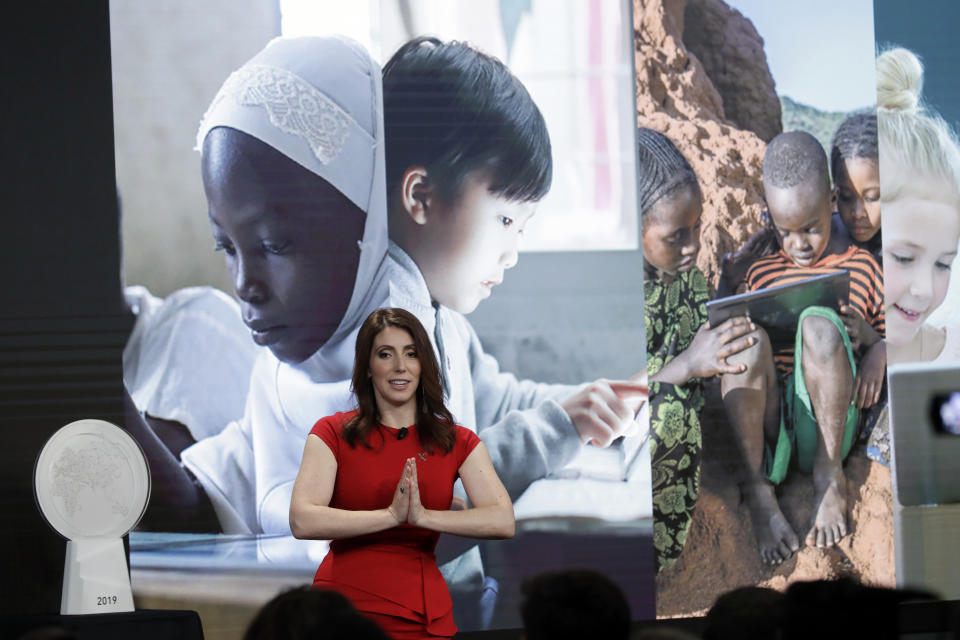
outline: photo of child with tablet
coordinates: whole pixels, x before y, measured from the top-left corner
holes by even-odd
[[[697,414],[702,443],[697,501],[680,555],[656,576],[658,616],[694,615],[712,605],[718,594],[744,584],[780,589],[794,581],[829,577],[846,570],[874,584],[894,584],[893,520],[890,510],[890,469],[869,456],[864,436],[884,399],[885,356],[882,266],[876,250],[885,234],[878,213],[875,52],[872,4],[853,2],[842,6],[820,4],[821,12],[747,0],[726,0],[725,32],[752,33],[750,62],[738,59],[705,32],[715,16],[688,2],[680,29],[655,19],[658,6],[671,18],[669,3],[642,0],[636,37],[638,122],[668,136],[699,176],[703,207],[695,263],[707,282],[709,326],[722,321],[734,304],[748,309],[760,341],[725,360],[728,365],[745,364],[745,371],[703,379],[703,406]],[[811,278],[832,273],[850,278],[846,290],[822,296],[811,290]],[[699,86],[713,86],[723,103],[699,98]],[[802,74],[782,60],[806,60]],[[740,100],[746,91],[754,92],[748,106]],[[729,83],[730,70],[737,69],[738,83]],[[651,387],[651,410],[656,415],[656,395]],[[645,100],[644,91],[655,91],[656,100]],[[811,73],[809,69],[830,69],[830,73]]]
[[[784,480],[793,459],[802,470],[814,472],[816,514],[804,542],[809,546],[834,546],[847,532],[846,480],[841,465],[850,450],[859,420],[859,407],[878,402],[885,367],[882,272],[872,255],[830,232],[833,201],[826,156],[819,142],[808,133],[791,132],[778,135],[767,147],[763,165],[763,183],[769,212],[781,250],[754,262],[746,273],[746,288],[752,291],[842,269],[851,273],[850,297],[841,306],[843,316],[826,307],[809,307],[799,315],[794,343],[772,345],[762,330],[760,346],[733,358],[747,365],[745,374],[723,377],[724,403],[739,439],[747,466],[742,488],[750,508],[761,557],[772,565],[783,561],[800,548],[800,540],[780,510],[773,487]]]

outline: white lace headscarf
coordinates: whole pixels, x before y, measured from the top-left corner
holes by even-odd
[[[366,213],[359,265],[350,302],[337,330],[323,346],[305,362],[292,366],[315,382],[329,382],[351,378],[356,335],[362,321],[386,298],[387,284],[382,271],[388,241],[387,230],[381,83],[381,69],[358,43],[343,37],[275,38],[259,53],[227,78],[205,114],[197,134],[197,149],[201,151],[207,132],[216,127],[229,127],[256,137],[330,183]]]

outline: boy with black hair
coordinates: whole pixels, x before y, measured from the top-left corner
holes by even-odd
[[[522,588],[523,599],[519,607],[527,640],[561,640],[594,637],[609,640],[626,640],[630,635],[631,615],[629,605],[621,588],[604,574],[588,569],[569,569],[542,573],[524,581]]]
[[[763,560],[772,565],[783,561],[799,548],[799,540],[778,506],[773,484],[783,481],[792,458],[802,470],[813,472],[815,491],[815,518],[806,538],[806,545],[833,546],[846,534],[846,483],[841,465],[853,442],[861,408],[878,401],[885,368],[882,270],[871,255],[830,231],[836,196],[831,189],[826,156],[817,140],[805,132],[791,132],[778,135],[768,146],[762,167],[765,198],[780,250],[755,262],[746,273],[747,290],[754,291],[844,269],[850,272],[850,295],[840,306],[840,313],[825,307],[809,307],[799,316],[794,343],[772,345],[764,330],[758,330],[759,344],[728,359],[730,363],[746,363],[747,371],[722,377],[723,400],[746,461],[743,487]]]
[[[633,382],[599,381],[578,387],[538,384],[500,371],[495,359],[485,353],[476,334],[465,317],[502,282],[505,271],[517,263],[519,238],[537,203],[549,190],[552,177],[551,145],[543,117],[524,87],[501,62],[463,43],[420,37],[402,46],[385,66],[383,79],[390,237],[390,305],[405,308],[418,316],[435,343],[444,375],[449,408],[459,423],[478,432],[488,448],[496,468],[514,500],[534,481],[566,465],[587,441],[605,447],[630,428],[645,387]]]

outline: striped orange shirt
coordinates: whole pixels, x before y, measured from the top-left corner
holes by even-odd
[[[824,256],[816,264],[805,267],[797,265],[783,251],[758,259],[748,270],[745,280],[748,291],[756,291],[774,286],[785,285],[810,277],[846,270],[850,272],[850,290],[848,303],[883,337],[885,333],[885,323],[883,311],[883,280],[881,268],[870,253],[852,245],[843,253]],[[774,359],[780,372],[786,374],[793,370],[794,346],[792,342],[788,345],[775,345]]]

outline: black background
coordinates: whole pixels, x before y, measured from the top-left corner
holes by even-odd
[[[122,306],[120,279],[120,241],[114,166],[108,0],[76,2],[34,0],[6,4],[0,19],[0,77],[3,82],[0,127],[3,152],[0,203],[4,230],[0,262],[4,294],[0,310],[0,439],[0,613],[59,612],[65,542],[45,524],[35,505],[32,487],[34,461],[45,440],[61,426],[79,418],[101,418],[122,425],[122,349],[133,322]]]

